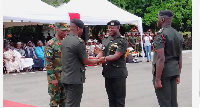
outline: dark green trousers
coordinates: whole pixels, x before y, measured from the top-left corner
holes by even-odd
[[[170,76],[172,77],[161,78],[161,80],[162,88],[160,89],[155,89],[156,97],[157,95],[158,102],[161,108],[162,107],[178,107],[177,96],[177,77],[179,76]],[[155,85],[155,75],[153,75],[153,85]]]
[[[81,100],[83,91],[83,84],[63,84],[64,88],[65,88],[65,92],[67,101],[65,105],[65,107],[80,107]]]
[[[125,103],[126,91],[126,78],[105,78],[105,83],[106,91],[108,96],[109,102],[109,107],[125,107]]]

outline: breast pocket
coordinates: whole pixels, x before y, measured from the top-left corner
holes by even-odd
[[[61,51],[59,50],[60,49],[55,47],[54,49],[55,57],[57,58],[61,58]]]

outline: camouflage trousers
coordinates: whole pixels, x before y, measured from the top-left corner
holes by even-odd
[[[50,96],[50,105],[49,103],[50,107],[65,107],[66,99],[64,88],[59,78],[58,80],[58,87],[57,87],[50,83],[48,85],[48,92]]]

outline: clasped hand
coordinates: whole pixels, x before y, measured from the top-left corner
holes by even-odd
[[[99,57],[99,63],[105,63],[106,61],[105,57],[101,57],[100,59]]]
[[[90,56],[87,58],[92,59],[97,59],[98,61],[98,63],[105,63],[106,61],[105,57],[101,57],[99,58]]]

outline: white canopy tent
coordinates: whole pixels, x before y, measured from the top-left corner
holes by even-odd
[[[57,8],[62,12],[66,14],[66,10],[69,12],[75,13],[79,13],[80,14],[80,18],[85,24],[86,25],[106,25],[107,23],[108,22],[112,20],[116,20],[120,21],[121,24],[133,24],[137,26],[140,33],[141,34],[143,34],[142,19],[142,18],[132,14],[114,5],[108,1],[106,0],[71,0],[66,4],[64,4]],[[143,60],[144,60],[143,42],[142,36],[141,35],[141,41]]]
[[[16,26],[31,25],[41,24],[48,23],[53,24],[56,22],[70,22],[69,15],[66,15],[61,12],[57,11],[57,9],[45,3],[40,0],[3,0],[3,10],[4,8],[3,14],[3,18],[4,24],[3,22],[4,27]]]

